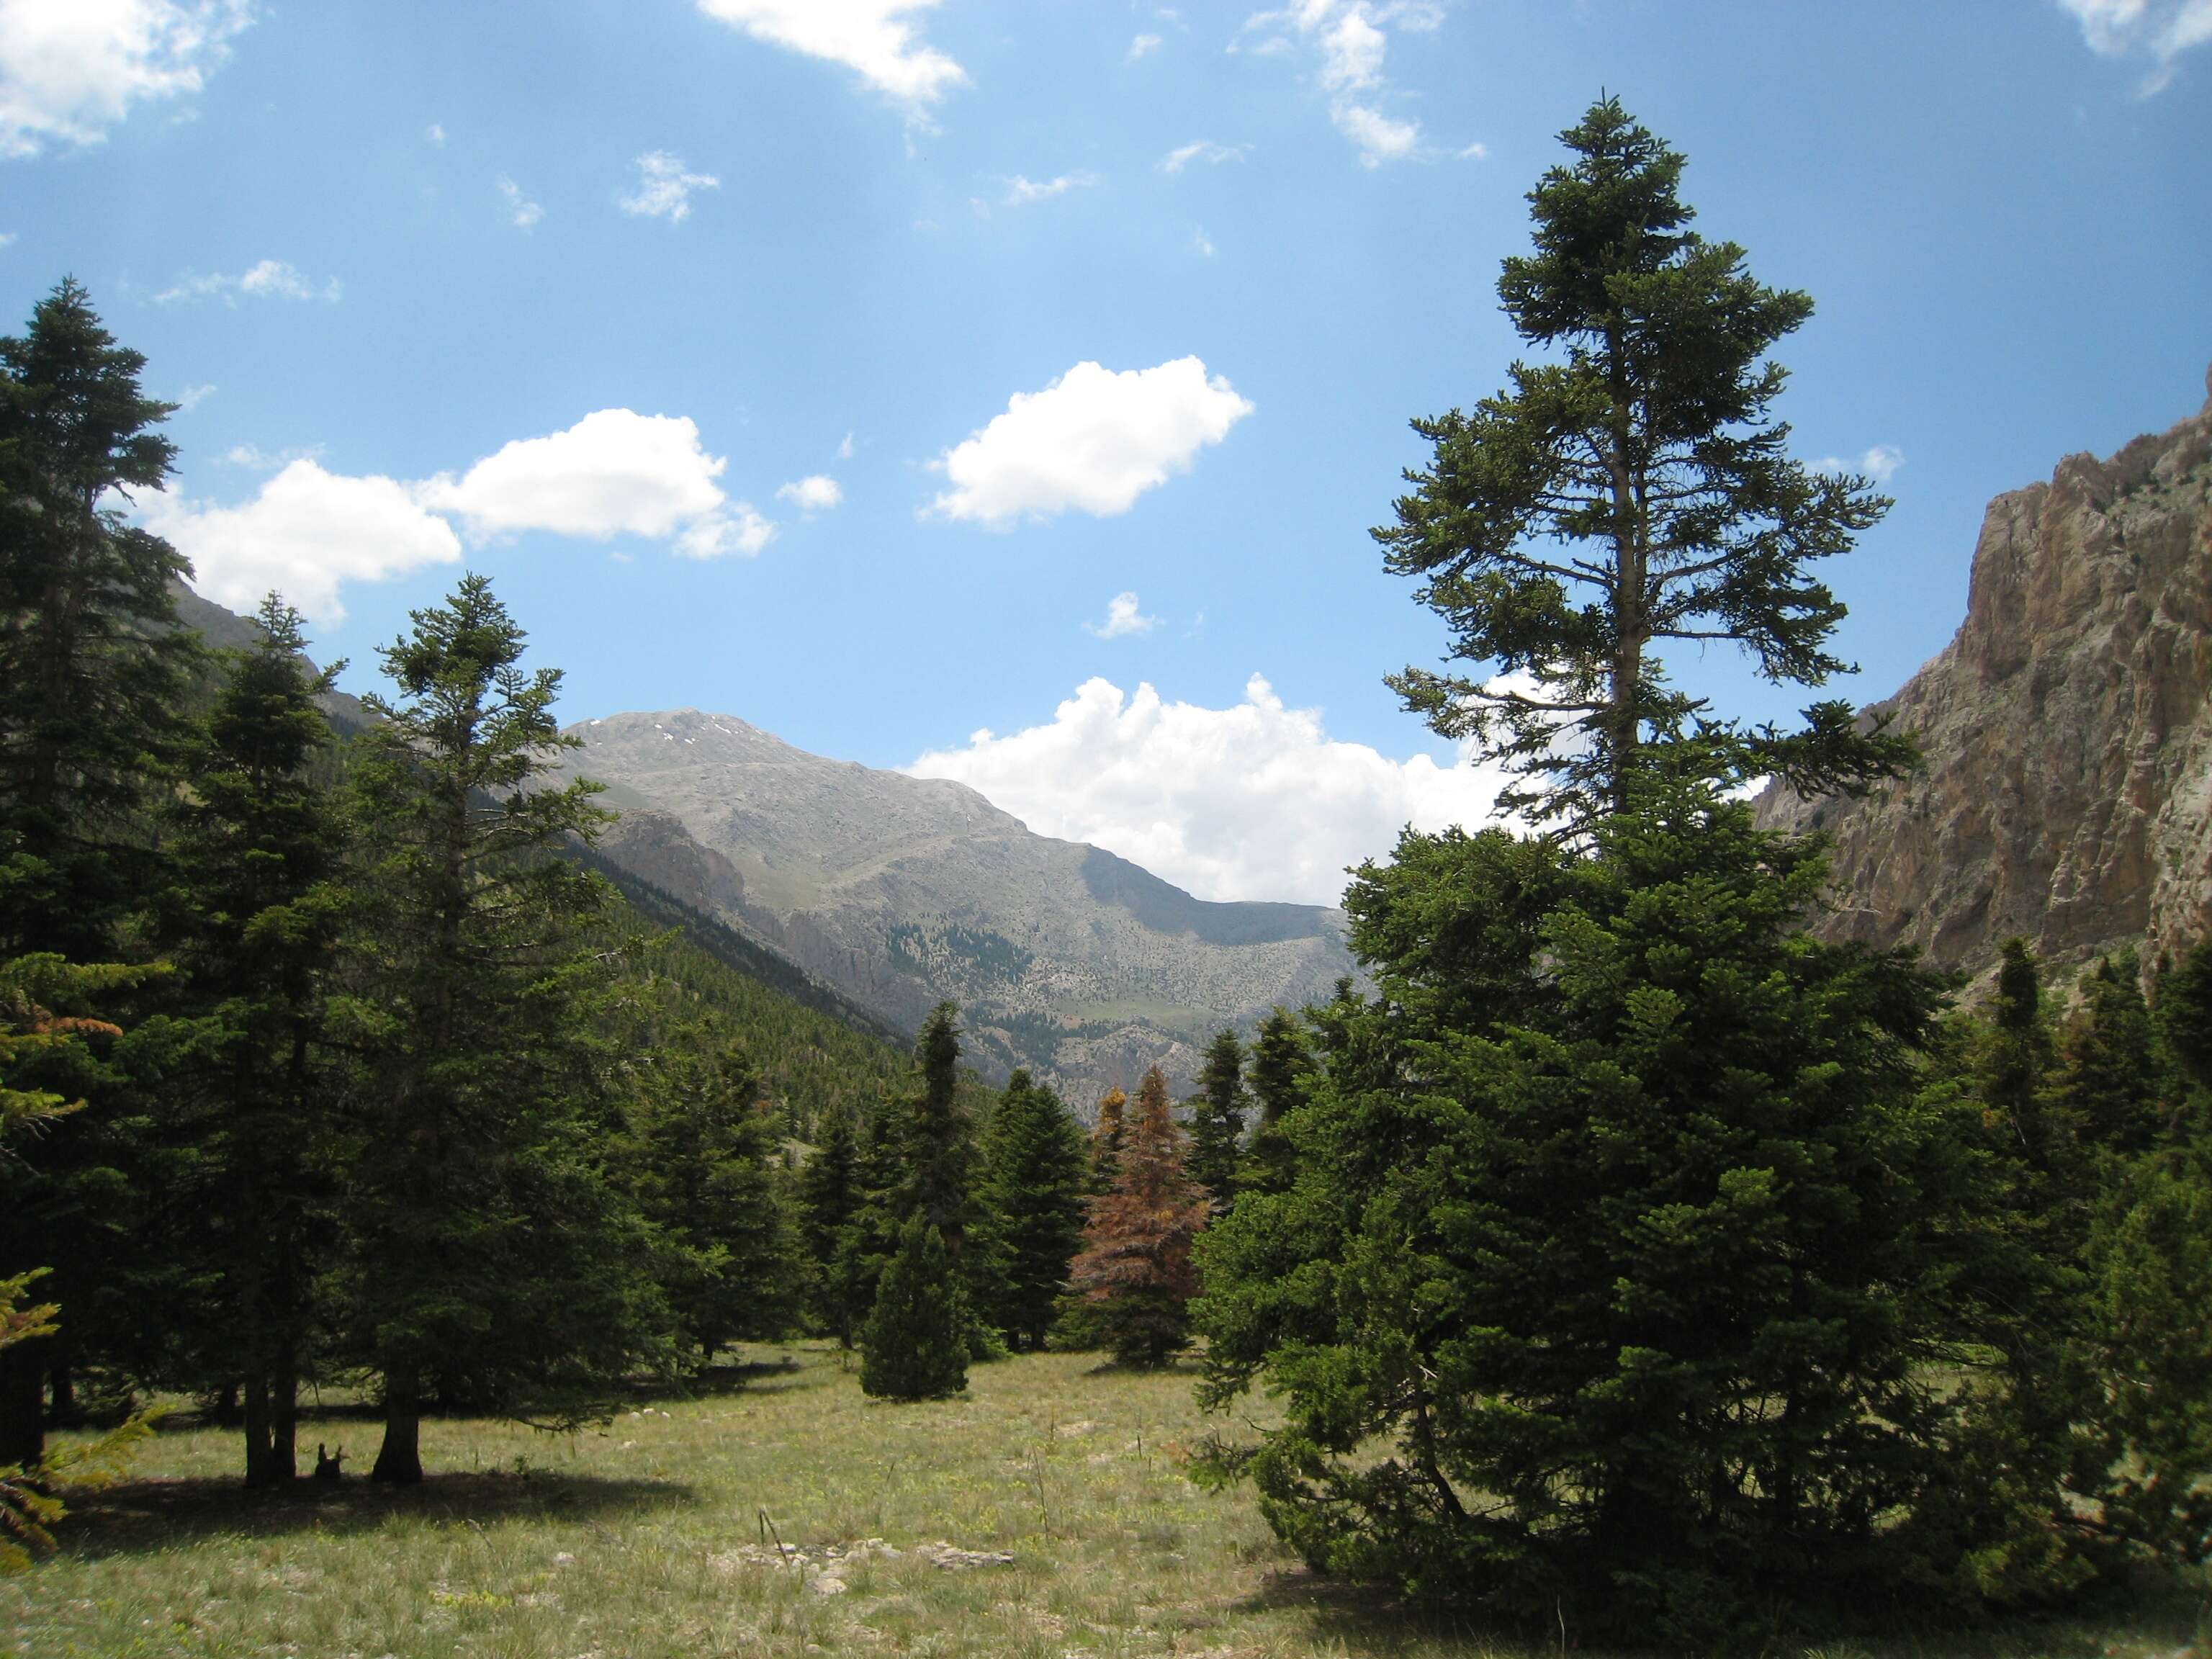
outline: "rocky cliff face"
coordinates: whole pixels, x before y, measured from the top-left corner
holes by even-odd
[[[1296,1006],[1327,996],[1339,975],[1352,971],[1337,913],[1307,905],[1205,902],[1099,848],[1038,836],[967,787],[823,759],[730,717],[682,711],[618,715],[569,728],[586,745],[568,765],[612,786],[605,801],[625,814],[600,845],[607,857],[688,903],[738,926],[881,1018],[909,1030],[940,998],[961,1003],[973,1058],[989,1073],[1025,1065],[1081,1112],[1109,1085],[1133,1090],[1145,1066],[1160,1061],[1178,1090],[1193,1082],[1206,1036],[1226,1024],[1248,1024],[1278,1002]]]
[[[1822,828],[1835,840],[1840,908],[1820,929],[1832,937],[1921,946],[1937,962],[1979,971],[2008,937],[2024,936],[2048,959],[2068,963],[2138,940],[2150,951],[2181,950],[2212,933],[2212,396],[2203,411],[2162,434],[2138,438],[2106,461],[2081,453],[2063,459],[2051,478],[1992,501],[1975,550],[1966,617],[1953,641],[1888,702],[1873,706],[1920,737],[1927,763],[1922,775],[1859,801],[1808,802],[1771,789],[1758,803],[1762,822],[1784,828]]]

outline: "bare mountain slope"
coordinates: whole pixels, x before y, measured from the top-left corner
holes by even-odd
[[[1248,1022],[1279,1001],[1295,1005],[1324,995],[1351,967],[1338,913],[1305,905],[1204,902],[1102,849],[1037,836],[967,787],[816,757],[733,718],[688,711],[618,715],[569,728],[586,745],[568,763],[574,771],[608,782],[624,817],[602,845],[608,857],[692,904],[740,925],[880,1016],[908,1029],[941,997],[959,1001],[987,1071],[1025,1064],[1083,1109],[1107,1085],[1127,1086],[1156,1059],[1180,1087],[1194,1075],[1204,1036],[1224,1024]]]
[[[1978,971],[2016,933],[2061,963],[2142,940],[2152,952],[2182,948],[2212,932],[2212,399],[2203,411],[2161,434],[2137,438],[2106,461],[2082,453],[2062,460],[2051,480],[1999,496],[1989,507],[1974,556],[1966,618],[1951,643],[1880,708],[1920,737],[1927,763],[1923,775],[1859,801],[1811,802],[1771,789],[1759,802],[1763,822],[1791,828],[1822,827],[1835,839],[1844,908],[1825,925],[1830,935],[1921,946],[1940,962]]]

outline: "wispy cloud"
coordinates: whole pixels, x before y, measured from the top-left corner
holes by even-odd
[[[235,306],[241,298],[272,298],[292,301],[318,300],[332,304],[342,296],[342,285],[335,276],[318,284],[287,261],[264,258],[240,274],[186,275],[153,297],[156,304],[191,303],[217,297],[227,305]]]
[[[1113,597],[1108,603],[1106,617],[1103,623],[1084,623],[1083,630],[1098,638],[1107,640],[1147,634],[1160,625],[1161,617],[1142,614],[1138,594],[1133,591],[1124,591]]]
[[[1865,475],[1878,483],[1887,483],[1905,464],[1905,452],[1898,446],[1883,443],[1874,445],[1856,459],[1825,457],[1811,464],[1813,471],[1833,475],[1856,473]]]
[[[2077,19],[2090,49],[2104,56],[2147,58],[2151,64],[2141,88],[2145,96],[2154,95],[2172,82],[2181,54],[2212,41],[2212,0],[2058,0],[2063,9]]]
[[[528,231],[544,218],[544,211],[541,204],[526,198],[525,193],[511,178],[502,175],[495,181],[509,221],[516,228]]]
[[[1133,38],[1127,51],[1126,61],[1133,63],[1158,51],[1164,43],[1162,36],[1151,33],[1139,33]]]
[[[1305,50],[1316,57],[1316,80],[1328,95],[1332,125],[1354,145],[1364,165],[1371,167],[1424,154],[1419,122],[1389,113],[1384,106],[1391,94],[1384,70],[1391,32],[1427,32],[1440,27],[1444,11],[1440,0],[1295,0],[1295,3],[1250,15],[1233,49],[1264,53]]]
[[[1048,180],[1033,180],[1023,175],[1016,175],[1010,179],[1003,204],[1009,206],[1020,206],[1054,198],[1076,190],[1092,187],[1098,182],[1096,176],[1086,172],[1057,176]]]
[[[640,175],[634,192],[619,199],[618,204],[624,212],[640,216],[659,217],[678,223],[689,216],[692,191],[720,188],[720,179],[712,175],[688,171],[683,160],[671,152],[658,150],[641,155],[635,162]]]
[[[870,86],[919,112],[969,80],[956,60],[921,40],[920,15],[935,8],[939,0],[696,0],[701,11],[744,32],[752,38],[852,69]]]
[[[1252,148],[1249,144],[1225,145],[1201,139],[1182,145],[1170,151],[1157,165],[1158,172],[1169,174],[1179,173],[1194,161],[1214,165],[1244,159]]]

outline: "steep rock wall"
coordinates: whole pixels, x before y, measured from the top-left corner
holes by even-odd
[[[1966,618],[1953,641],[1893,697],[1873,707],[1920,738],[1927,763],[1919,775],[1863,799],[1810,802],[1771,788],[1759,801],[1761,821],[1778,827],[1824,829],[1835,841],[1839,908],[1819,929],[1832,937],[1917,945],[1939,962],[1975,971],[1988,966],[2004,939],[2024,936],[2048,959],[2066,963],[2138,940],[2151,952],[2182,949],[2212,933],[2212,394],[2202,412],[2161,434],[2138,438],[2106,461],[2081,453],[2063,459],[2050,481],[1999,496],[1988,509],[1974,555]]]

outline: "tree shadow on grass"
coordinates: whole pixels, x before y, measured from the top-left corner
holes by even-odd
[[[2138,1645],[2184,1656],[2199,1651],[2212,1577],[2201,1569],[2176,1573],[2144,1571],[2128,1585],[2071,1610],[2033,1612],[1972,1620],[1923,1607],[1915,1616],[1899,1608],[1835,1609],[1828,1620],[1808,1619],[1806,1627],[1776,1632],[1765,1651],[1846,1656],[1853,1659],[2040,1659],[2063,1655],[2103,1656]],[[1467,1613],[1422,1609],[1376,1586],[1292,1567],[1270,1572],[1257,1589],[1233,1604],[1243,1613],[1298,1611],[1311,1623],[1316,1648],[1365,1659],[1460,1650],[1488,1659],[1580,1653],[1590,1659],[1666,1659],[1674,1650],[1594,1639],[1579,1633],[1572,1606],[1562,1608],[1560,1626],[1547,1631]]]
[[[65,1492],[70,1512],[61,1531],[64,1549],[85,1559],[145,1553],[220,1537],[271,1537],[306,1532],[338,1534],[372,1531],[397,1518],[487,1528],[514,1522],[600,1522],[696,1501],[694,1488],[682,1481],[587,1477],[539,1472],[483,1471],[433,1474],[417,1486],[392,1488],[352,1476],[335,1484],[302,1479],[281,1490],[249,1491],[234,1478],[150,1479],[123,1481],[99,1492]]]

